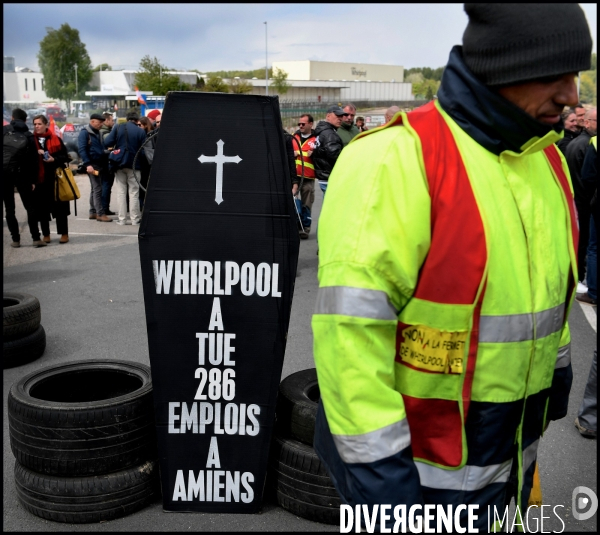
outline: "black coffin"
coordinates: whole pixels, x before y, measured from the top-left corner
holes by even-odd
[[[253,513],[260,509],[274,418],[277,390],[281,375],[298,257],[299,239],[277,97],[188,92],[173,92],[167,97],[139,233],[139,243],[154,397],[164,510],[230,513]]]

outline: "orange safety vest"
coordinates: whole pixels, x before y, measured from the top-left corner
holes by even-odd
[[[304,140],[300,136],[295,134],[293,137],[293,141],[294,151],[300,152],[300,155],[295,159],[297,176],[307,179],[312,179],[316,178],[314,165],[312,159],[307,155],[308,151],[313,151],[316,147],[316,136],[313,135]]]

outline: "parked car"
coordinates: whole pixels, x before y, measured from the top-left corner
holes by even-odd
[[[26,110],[27,115],[29,120],[33,121],[33,118],[38,115],[46,115],[46,109],[44,108],[36,108],[32,109]]]
[[[61,129],[63,136],[63,141],[68,152],[73,162],[78,163],[80,159],[78,151],[78,139],[79,133],[85,126],[84,124],[80,124],[66,123]]]

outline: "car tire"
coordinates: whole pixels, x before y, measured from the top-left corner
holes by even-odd
[[[278,471],[274,471],[274,484],[277,490],[292,498],[303,502],[321,506],[339,508],[341,501],[338,493],[333,485],[329,486],[323,486],[310,483],[290,477]]]
[[[293,498],[278,490],[277,493],[277,503],[284,509],[300,517],[317,522],[335,525],[340,525],[340,507],[333,508],[316,505],[300,501],[300,500]]]
[[[39,325],[32,333],[20,338],[3,342],[3,369],[11,368],[32,362],[42,356],[45,350],[46,344],[46,335],[43,326]]]
[[[148,461],[124,470],[102,475],[78,477],[68,477],[44,475],[35,472],[16,461],[14,471],[18,502],[29,512],[37,516],[48,520],[71,523],[88,523],[112,520],[135,512],[153,502],[160,494],[157,461]]]
[[[19,464],[41,474],[74,477],[102,474],[122,470],[156,457],[156,440],[150,369],[145,365],[121,360],[89,360],[61,364],[33,372],[12,385],[8,397],[9,431],[11,448]]]
[[[329,476],[325,467],[321,462],[313,448],[292,438],[283,437],[274,433],[272,444],[272,459],[278,461],[287,466],[308,474],[327,477]]]
[[[318,403],[320,395],[315,367],[297,372],[287,377],[280,383],[277,407],[277,419],[278,433],[285,436],[290,436],[309,446],[313,446],[313,441]]]
[[[298,516],[314,521],[331,524],[339,524],[340,498],[324,466],[319,459],[313,448],[294,439],[280,436],[275,433],[272,443],[272,448],[269,466],[269,485],[276,491],[276,501],[281,507]]]
[[[41,319],[40,301],[32,295],[18,292],[3,292],[3,340],[12,340],[24,337],[34,332],[39,327]]]

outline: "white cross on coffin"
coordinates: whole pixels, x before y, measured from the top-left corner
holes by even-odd
[[[216,163],[216,193],[215,200],[217,204],[221,204],[223,201],[222,191],[223,177],[223,164],[228,163],[238,163],[243,160],[238,156],[225,156],[223,151],[224,143],[222,140],[217,141],[217,147],[218,147],[216,156],[206,156],[202,155],[197,159],[202,163]]]

